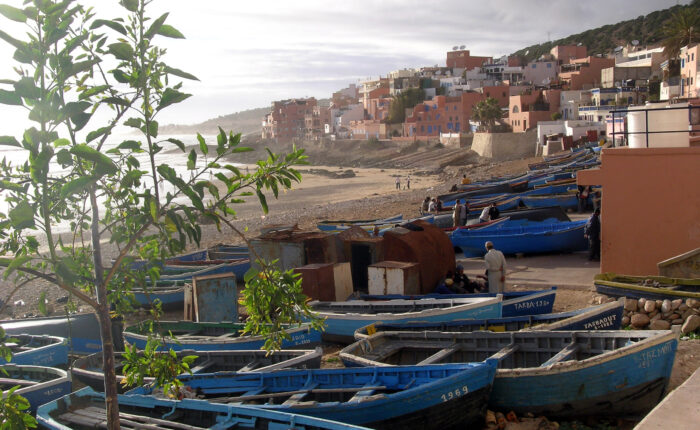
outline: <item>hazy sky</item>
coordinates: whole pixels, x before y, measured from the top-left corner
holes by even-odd
[[[337,1],[271,0],[254,2],[248,1],[202,0],[197,1],[155,0],[150,15],[155,17],[166,11],[171,12],[167,22],[185,34],[186,40],[159,39],[168,50],[168,60],[171,65],[197,75],[202,82],[187,83],[184,89],[195,96],[171,109],[161,119],[161,123],[196,123],[214,117],[246,109],[267,106],[274,100],[304,96],[327,97],[334,91],[359,80],[401,68],[439,64],[444,65],[446,52],[454,45],[465,45],[475,55],[501,56],[532,44],[560,38],[592,28],[632,18],[680,3],[675,0],[595,0],[580,1],[522,0],[369,1],[351,0]],[[13,49],[0,40],[0,79],[15,78],[11,61]],[[0,104],[0,134],[6,134],[16,125],[19,111]],[[117,17],[122,11],[115,0],[85,0],[108,17]],[[0,16],[0,29],[15,33],[17,28]],[[5,0],[8,4],[21,5],[21,1]]]

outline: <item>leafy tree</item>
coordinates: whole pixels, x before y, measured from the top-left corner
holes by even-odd
[[[475,104],[473,108],[472,117],[486,127],[487,130],[492,130],[497,121],[502,118],[502,111],[496,99],[490,97],[485,100],[482,100]]]
[[[669,60],[674,60],[679,56],[682,47],[692,44],[694,40],[699,40],[700,24],[700,14],[696,8],[684,8],[673,13],[671,17],[663,27],[662,33],[664,38],[662,45],[664,48],[664,53]]]
[[[14,392],[21,388],[18,384],[0,395],[0,430],[19,430],[37,427],[37,421],[33,416],[26,412],[30,406],[28,400],[20,395]],[[16,342],[15,338],[8,338],[3,328],[0,326],[0,357],[6,362],[11,362],[12,358],[12,350],[6,344],[10,342]],[[7,371],[0,366],[0,374],[7,375]]]
[[[554,112],[551,114],[551,118],[553,121],[557,121],[561,119],[562,118],[562,114],[559,112]]]
[[[419,88],[409,88],[392,97],[387,123],[396,124],[405,122],[405,112],[407,108],[412,108],[425,100],[425,91]]]
[[[236,215],[232,205],[242,202],[241,197],[256,196],[267,213],[266,191],[276,196],[302,177],[292,166],[306,162],[302,150],[295,149],[284,157],[270,152],[268,158],[257,162],[257,170],[246,175],[228,161],[238,153],[251,150],[240,146],[240,136],[220,130],[215,143],[208,144],[198,133],[196,148],[187,148],[183,142],[172,138],[159,138],[158,114],[191,96],[181,91],[181,80],[198,78],[163,62],[164,50],[153,43],[157,37],[184,38],[178,30],[166,23],[167,13],[153,20],[144,13],[151,0],[120,0],[126,18],[104,19],[74,1],[33,0],[25,2],[24,9],[1,5],[0,12],[8,19],[26,24],[27,33],[22,40],[0,30],[0,38],[15,48],[17,78],[0,80],[0,103],[24,108],[33,124],[20,137],[0,136],[0,142],[26,154],[26,162],[15,164],[3,159],[0,163],[0,191],[7,205],[6,213],[0,213],[0,267],[5,267],[3,276],[21,284],[40,279],[55,285],[94,309],[100,325],[104,358],[105,394],[109,429],[119,428],[111,315],[129,311],[133,302],[132,288],[159,278],[159,262],[201,241],[200,218],[208,218],[220,228]],[[168,144],[187,154],[188,178],[183,178],[160,153]],[[111,133],[121,124],[139,131],[141,135],[116,143]],[[305,303],[286,300],[296,316],[307,315],[319,326]],[[252,310],[274,315],[278,301],[260,297],[261,305]],[[136,258],[149,261],[148,270],[135,270],[130,263]],[[117,256],[107,265],[104,245],[110,244]],[[152,356],[154,360],[169,360],[170,354]],[[284,279],[281,286],[294,288],[292,280]],[[208,180],[211,171],[219,182]]]

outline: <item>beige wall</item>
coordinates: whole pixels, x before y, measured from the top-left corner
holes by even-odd
[[[483,157],[492,158],[497,161],[502,161],[535,156],[536,144],[536,129],[523,133],[483,133],[479,132],[474,134],[471,149]]]
[[[633,275],[648,275],[657,273],[657,263],[700,246],[700,148],[612,148],[603,150],[601,168],[578,172],[578,185],[603,185],[603,198],[601,212],[602,235],[601,240],[601,271]]]

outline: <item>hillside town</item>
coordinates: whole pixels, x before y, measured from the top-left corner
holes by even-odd
[[[312,97],[274,101],[262,124],[262,138],[279,142],[353,139],[358,140],[377,140],[390,139],[397,142],[412,142],[416,140],[438,140],[444,144],[470,145],[475,132],[483,131],[528,134],[527,140],[538,143],[522,155],[546,155],[569,147],[582,137],[592,140],[602,139],[621,142],[626,139],[627,111],[650,102],[662,105],[687,101],[699,96],[696,82],[698,45],[682,47],[678,61],[668,61],[662,47],[646,48],[633,41],[625,46],[620,46],[607,56],[589,54],[585,45],[554,46],[548,54],[527,63],[520,55],[498,58],[474,55],[464,46],[456,46],[446,54],[444,65],[390,71],[387,75],[353,84],[332,94],[331,98],[322,102]],[[499,109],[488,111],[485,107],[497,105]]]

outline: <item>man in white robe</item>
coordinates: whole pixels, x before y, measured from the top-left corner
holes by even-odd
[[[493,248],[492,242],[488,241],[484,245],[487,251],[484,257],[485,264],[488,275],[489,293],[503,293],[505,289],[506,260],[503,253]]]

